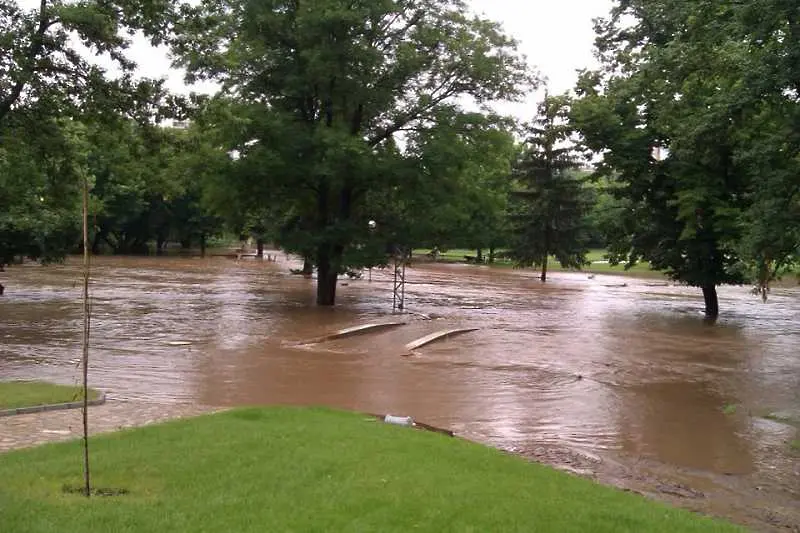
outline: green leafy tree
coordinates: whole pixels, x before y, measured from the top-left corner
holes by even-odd
[[[106,248],[117,254],[143,254],[152,252],[154,243],[156,254],[162,253],[168,241],[179,241],[186,249],[199,242],[203,249],[206,238],[221,230],[221,221],[211,213],[204,200],[204,190],[208,174],[224,171],[218,161],[226,158],[197,131],[138,124],[131,120],[120,119],[89,127],[89,170],[94,179],[92,194],[92,212],[95,229],[93,240],[94,254]]]
[[[120,113],[143,120],[161,108],[163,93],[159,82],[134,79],[131,73],[134,66],[123,54],[128,42],[123,31],[140,29],[156,40],[166,29],[166,11],[170,3],[156,0],[123,0],[103,2],[71,2],[56,0],[41,0],[35,9],[24,9],[15,0],[0,0],[0,267],[17,257],[57,261],[77,242],[77,218],[80,214],[79,183],[87,170],[88,154],[84,124],[103,121]],[[106,54],[121,67],[122,75],[111,78],[76,49],[76,41],[96,54]]]
[[[317,304],[334,305],[338,273],[346,266],[347,250],[370,238],[367,197],[393,186],[401,169],[384,163],[396,160],[396,139],[399,135],[432,127],[443,109],[457,110],[458,99],[470,98],[479,103],[516,96],[529,77],[513,43],[495,23],[470,15],[464,2],[453,0],[313,0],[306,2],[283,0],[206,0],[194,7],[184,7],[173,48],[180,64],[188,70],[190,79],[212,79],[222,83],[223,91],[217,100],[233,102],[228,115],[214,126],[229,132],[226,149],[238,148],[248,166],[255,169],[248,180],[260,183],[247,189],[263,191],[256,198],[280,207],[282,212],[293,213],[296,224],[284,229],[282,245],[291,251],[311,254],[318,270]]]
[[[630,208],[630,202],[618,194],[618,190],[621,186],[614,176],[610,177],[601,176],[596,179],[587,171],[586,185],[589,190],[591,209],[588,215],[588,223],[591,235],[589,245],[593,248],[608,249],[625,230],[621,223],[625,218],[626,211]]]
[[[612,244],[613,258],[632,264],[643,258],[654,268],[665,270],[675,279],[703,289],[707,317],[716,318],[719,312],[716,286],[756,280],[764,291],[769,280],[797,257],[798,237],[797,134],[790,125],[798,114],[797,88],[790,71],[798,48],[788,35],[796,30],[797,10],[779,2],[760,2],[770,22],[753,26],[751,18],[763,12],[749,3],[648,1],[619,1],[608,19],[597,22],[598,52],[603,64],[601,71],[584,73],[577,89],[581,97],[572,114],[589,147],[604,154],[599,173],[618,176],[620,197],[630,202],[619,233]]]
[[[28,135],[20,136],[21,127],[0,129],[0,266],[9,264],[19,257],[39,258],[45,261],[58,260],[78,243],[80,215],[78,192],[87,168],[86,158],[88,151],[84,129],[81,125],[67,120],[51,120],[40,124],[35,133],[27,131]]]
[[[93,254],[108,246],[114,253],[145,253],[150,234],[150,227],[148,219],[152,199],[160,192],[156,182],[160,176],[156,172],[154,158],[159,150],[154,143],[147,143],[141,127],[132,121],[119,120],[90,127],[89,138],[91,145],[89,160],[89,170],[94,178],[92,193],[92,215],[94,228],[92,246]]]
[[[100,117],[121,112],[149,120],[162,101],[161,83],[146,79],[136,80],[131,73],[136,65],[125,57],[124,50],[130,44],[124,33],[139,29],[158,44],[167,29],[168,12],[171,4],[165,0],[115,0],[100,2],[73,2],[58,0],[40,0],[37,9],[24,10],[15,0],[0,0],[0,41],[3,45],[0,54],[0,126],[14,112],[19,120],[40,121],[49,117]],[[93,52],[108,55],[122,71],[122,76],[109,77],[103,68],[92,63],[75,46],[75,40]]]
[[[281,195],[289,190],[271,187],[274,172],[283,172],[277,160],[279,150],[270,149],[239,130],[248,120],[248,115],[261,111],[245,103],[221,98],[204,102],[204,107],[195,116],[195,122],[192,128],[193,134],[203,138],[204,149],[197,153],[203,154],[198,160],[197,175],[201,177],[204,207],[225,224],[227,231],[245,237],[251,237],[257,240],[259,253],[263,254],[263,245],[267,242],[277,243],[282,240],[284,232],[291,232],[299,220],[290,201]],[[291,145],[284,143],[285,147],[291,150]]]
[[[568,121],[570,99],[566,96],[547,96],[538,107],[538,116],[528,128],[525,150],[514,169],[514,179],[521,187],[511,193],[518,202],[512,216],[513,229],[515,237],[511,255],[519,265],[542,267],[541,279],[544,283],[547,278],[548,257],[554,256],[563,267],[579,268],[586,264],[590,231],[587,220],[590,205],[586,187],[579,171],[581,164],[579,150],[574,146],[573,130]]]
[[[459,113],[441,113],[434,127],[410,134],[406,141],[405,161],[394,163],[398,166],[405,165],[405,174],[400,173],[396,184],[387,191],[388,195],[378,216],[381,221],[390,214],[395,217],[396,234],[406,236],[405,246],[424,246],[445,249],[452,246],[464,246],[475,249],[492,249],[506,242],[505,221],[509,182],[508,177],[516,149],[511,131],[512,123],[506,119],[480,113]]]
[[[510,228],[508,222],[509,198],[512,183],[509,179],[518,149],[510,129],[512,125],[502,123],[497,126],[488,129],[480,135],[470,144],[462,157],[467,163],[462,175],[465,219],[463,224],[458,225],[459,234],[454,242],[476,250],[476,260],[494,262],[496,250],[510,243]],[[483,250],[488,250],[488,257],[484,258]]]
[[[189,129],[159,128],[155,141],[160,148],[153,173],[157,177],[157,193],[154,198],[155,205],[163,205],[165,216],[162,227],[152,223],[153,230],[165,227],[166,233],[159,233],[159,241],[163,243],[166,237],[181,243],[187,249],[197,242],[204,256],[208,238],[223,233],[223,218],[216,213],[209,201],[208,186],[211,181],[223,181],[229,177],[231,162],[229,157],[219,151],[213,137],[199,127],[193,125]],[[158,220],[158,211],[151,211],[151,220]]]
[[[740,83],[736,85],[738,99],[742,101],[742,126],[735,134],[737,163],[750,179],[749,196],[752,201],[742,217],[742,237],[737,246],[748,276],[765,299],[771,281],[794,267],[800,276],[800,154],[800,66],[800,13],[793,2],[771,1],[758,1],[729,6],[725,12],[729,18],[728,39],[736,42],[739,50],[747,50],[737,64]]]

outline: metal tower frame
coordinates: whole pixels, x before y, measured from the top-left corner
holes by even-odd
[[[403,313],[405,310],[405,293],[406,271],[406,251],[400,248],[396,248],[394,255],[394,267],[393,290],[393,313]]]

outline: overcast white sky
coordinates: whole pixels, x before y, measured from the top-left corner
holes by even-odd
[[[594,66],[593,50],[594,36],[592,20],[608,14],[611,8],[612,0],[470,0],[473,10],[502,23],[507,33],[518,39],[521,52],[527,56],[530,65],[538,69],[541,75],[547,78],[551,93],[560,93],[571,89],[577,80],[576,70]],[[534,105],[542,95],[534,93],[524,103],[498,106],[499,111],[529,120],[535,113]]]
[[[502,23],[506,31],[520,42],[520,51],[527,56],[529,63],[548,79],[551,92],[558,93],[571,89],[576,80],[576,70],[594,65],[592,49],[594,36],[592,26],[592,19],[607,14],[611,7],[611,0],[469,0],[474,11]],[[128,56],[138,63],[141,74],[148,77],[167,77],[170,90],[186,92],[181,73],[171,69],[166,49],[155,49],[143,39],[135,39]],[[526,119],[531,118],[534,112],[533,107],[539,96],[533,95],[524,103],[497,106],[499,111]],[[17,0],[24,7],[31,8],[38,5],[38,0]]]

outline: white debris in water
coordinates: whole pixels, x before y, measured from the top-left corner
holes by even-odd
[[[188,346],[192,344],[192,342],[188,341],[171,341],[167,342],[167,345],[174,346]]]

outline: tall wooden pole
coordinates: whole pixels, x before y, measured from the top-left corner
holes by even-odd
[[[90,497],[91,493],[89,455],[88,430],[88,374],[89,352],[90,318],[89,286],[90,274],[89,234],[88,225],[89,220],[88,213],[89,196],[88,185],[88,177],[84,177],[83,190],[83,316],[84,320],[82,365],[83,375],[83,451],[84,473],[84,488],[86,497]]]

